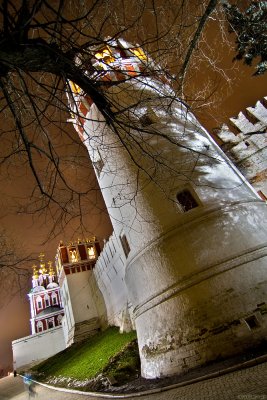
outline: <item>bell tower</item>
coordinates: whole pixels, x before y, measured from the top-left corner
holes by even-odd
[[[46,264],[44,260],[45,255],[42,252],[39,256],[39,268],[35,265],[33,265],[32,288],[28,295],[30,303],[31,315],[31,331],[32,335],[42,332],[49,330],[47,329],[55,328],[61,325],[61,322],[64,315],[64,310],[59,286],[57,282],[57,278],[51,260]]]
[[[180,373],[220,357],[224,358],[246,351],[249,347],[258,345],[267,335],[267,307],[266,300],[267,278],[267,232],[266,227],[267,209],[265,204],[214,142],[186,105],[176,97],[167,79],[160,69],[142,49],[118,38],[91,52],[90,76],[100,83],[117,120],[107,123],[103,115],[105,110],[99,110],[90,97],[70,81],[69,101],[73,111],[73,123],[89,152],[113,225],[116,236],[120,239],[126,258],[126,283],[133,308],[142,366],[142,375],[148,379]]]

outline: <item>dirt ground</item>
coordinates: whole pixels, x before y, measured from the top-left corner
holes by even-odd
[[[238,365],[241,367],[247,367],[247,362],[251,362],[253,365],[253,360],[256,359],[255,364],[266,361],[267,357],[267,343],[256,349],[252,349],[244,355],[238,356],[225,360],[217,360],[211,363],[204,365],[182,375],[175,375],[170,377],[157,379],[145,379],[140,376],[140,371],[138,377],[131,377],[125,384],[118,384],[117,382],[113,382],[104,377],[98,381],[99,383],[82,389],[88,391],[93,391],[117,393],[131,393],[145,391],[164,387],[188,381],[194,379],[203,377],[213,373],[217,373],[231,367],[233,368]]]

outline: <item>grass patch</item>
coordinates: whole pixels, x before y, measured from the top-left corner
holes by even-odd
[[[135,339],[136,335],[135,331],[127,333],[120,334],[118,328],[114,327],[111,327],[106,330],[81,343],[76,344],[39,364],[32,369],[33,374],[38,374],[44,381],[48,376],[60,377],[58,376],[81,380],[89,379],[93,378],[107,368],[110,361],[115,355],[121,352],[124,347]]]
[[[120,385],[125,383],[133,379],[138,377],[140,373],[140,361],[137,341],[136,339],[127,344],[121,352],[117,354],[111,359],[110,358],[109,364],[105,367],[103,371],[103,375],[109,378],[113,381],[115,385]]]

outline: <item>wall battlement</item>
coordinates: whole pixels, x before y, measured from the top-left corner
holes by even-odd
[[[217,134],[218,138],[224,143],[221,146],[224,151],[227,155],[235,164],[249,181],[261,197],[265,200],[267,199],[267,96],[262,101],[258,101],[254,107],[249,107],[246,109],[246,113],[240,112],[237,117],[230,118],[230,128],[225,123],[221,128],[221,129]]]

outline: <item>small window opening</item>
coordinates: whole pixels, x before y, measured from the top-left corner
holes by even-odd
[[[198,204],[194,197],[192,196],[191,192],[187,189],[186,189],[182,191],[178,193],[177,193],[176,197],[179,204],[184,212],[186,212],[198,206]]]
[[[260,190],[257,192],[258,194],[262,199],[262,200],[267,201],[267,196]]]
[[[250,329],[254,329],[258,327],[259,325],[259,323],[256,317],[254,315],[252,316],[251,316],[245,319],[245,320],[248,325]]]
[[[123,250],[126,257],[127,259],[129,252],[130,254],[130,247],[127,239],[125,234],[124,234],[120,236],[120,239]]]
[[[146,113],[142,115],[139,119],[140,122],[143,127],[145,127],[153,124],[157,122],[158,118],[154,111],[153,110],[149,108]]]
[[[48,329],[55,327],[54,326],[54,324],[52,320],[49,320],[48,323]]]
[[[98,177],[99,177],[102,170],[104,166],[104,162],[98,150],[97,152],[97,156],[95,161],[93,161],[93,164],[96,171]]]
[[[37,305],[39,310],[40,309],[42,308],[42,302],[40,301],[38,301]]]
[[[139,119],[142,126],[145,127],[153,124],[153,120],[151,118],[148,114],[144,114],[141,118],[140,116],[140,119]]]
[[[95,253],[94,247],[92,246],[88,246],[87,248],[88,254],[88,258],[90,259],[94,259],[96,258]]]
[[[249,145],[251,144],[247,141],[244,142],[247,147],[251,146]]]
[[[52,299],[52,304],[55,305],[57,304],[57,299],[58,298],[54,297]]]

